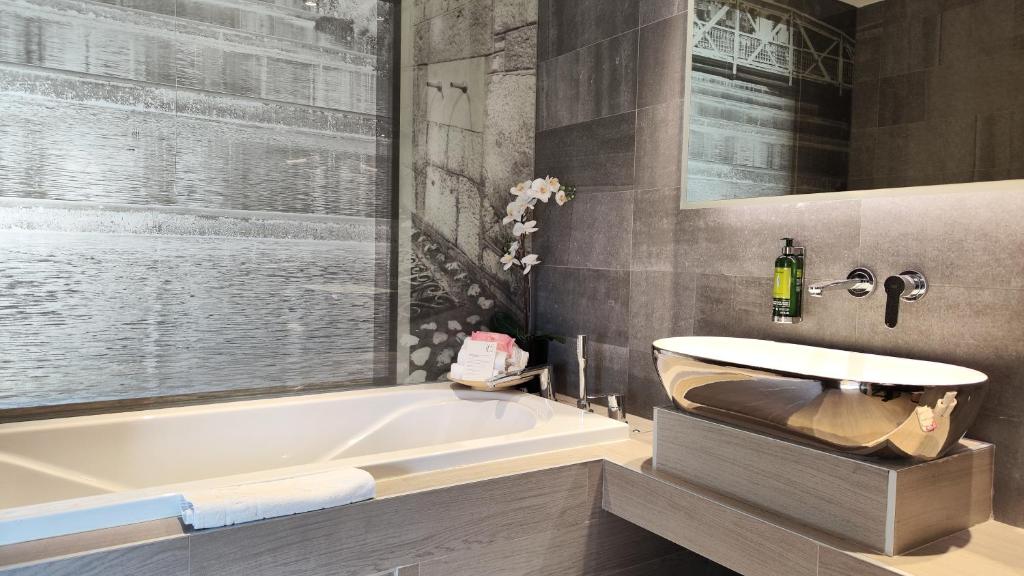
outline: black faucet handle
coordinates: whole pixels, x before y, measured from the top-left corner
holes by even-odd
[[[927,290],[927,284],[923,275],[914,271],[906,271],[901,274],[888,277],[883,284],[886,294],[885,325],[890,328],[895,328],[898,323],[900,301],[913,302],[923,297]]]
[[[886,295],[885,320],[885,325],[889,328],[895,328],[898,322],[898,318],[900,301],[906,287],[906,282],[901,276],[889,276],[884,283],[884,288]]]

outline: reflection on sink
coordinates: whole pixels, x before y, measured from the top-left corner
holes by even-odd
[[[663,384],[677,406],[686,411],[742,426],[819,444],[842,452],[889,457],[911,457],[924,460],[936,459],[960,440],[979,412],[989,380],[982,372],[952,365],[760,340],[717,337],[680,337],[657,340],[653,345],[654,362]]]

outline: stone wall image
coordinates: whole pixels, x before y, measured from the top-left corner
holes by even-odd
[[[537,0],[423,0],[416,2],[414,45],[413,127],[415,198],[411,231],[411,275],[407,280],[410,292],[409,333],[399,337],[399,346],[409,350],[409,382],[441,379],[457,353],[461,340],[474,330],[482,330],[495,311],[504,310],[522,318],[519,274],[502,270],[499,260],[509,240],[507,228],[500,225],[508,199],[508,190],[515,182],[534,177],[534,139]]]

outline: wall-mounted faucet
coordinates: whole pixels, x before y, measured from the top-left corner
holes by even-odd
[[[862,298],[871,294],[875,287],[875,277],[871,270],[864,268],[856,268],[850,272],[845,280],[835,280],[817,283],[813,284],[808,287],[808,294],[813,297],[822,297],[825,291],[843,289],[847,290],[851,295],[858,298]]]
[[[590,411],[589,399],[586,384],[586,367],[587,363],[586,350],[586,345],[587,339],[586,335],[577,335],[577,341],[576,348],[578,364],[578,392],[577,407],[582,410],[586,411]]]
[[[899,309],[901,300],[905,302],[914,302],[920,300],[927,291],[927,282],[923,275],[914,271],[905,271],[899,275],[888,277],[884,283],[884,287],[886,294],[885,325],[890,328],[896,328],[898,321]]]
[[[441,83],[439,82],[435,82],[427,81],[426,83],[426,87],[436,89],[439,93],[443,93],[443,88]]]
[[[577,407],[584,412],[593,412],[591,405],[591,400],[603,400],[607,407],[607,416],[613,420],[625,422],[627,418],[624,393],[617,393],[594,395],[589,394],[586,383],[587,351],[587,335],[578,335],[576,348],[577,352],[579,385],[577,403]]]
[[[459,90],[464,93],[464,94],[468,92],[468,85],[464,83],[449,82],[450,87]]]

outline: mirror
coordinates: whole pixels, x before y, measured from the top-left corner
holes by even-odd
[[[686,166],[683,206],[735,199],[1011,179],[1024,176],[1024,47],[1024,32],[1015,24],[1014,2],[979,0],[956,2],[901,0],[693,0],[691,64],[688,76]]]

